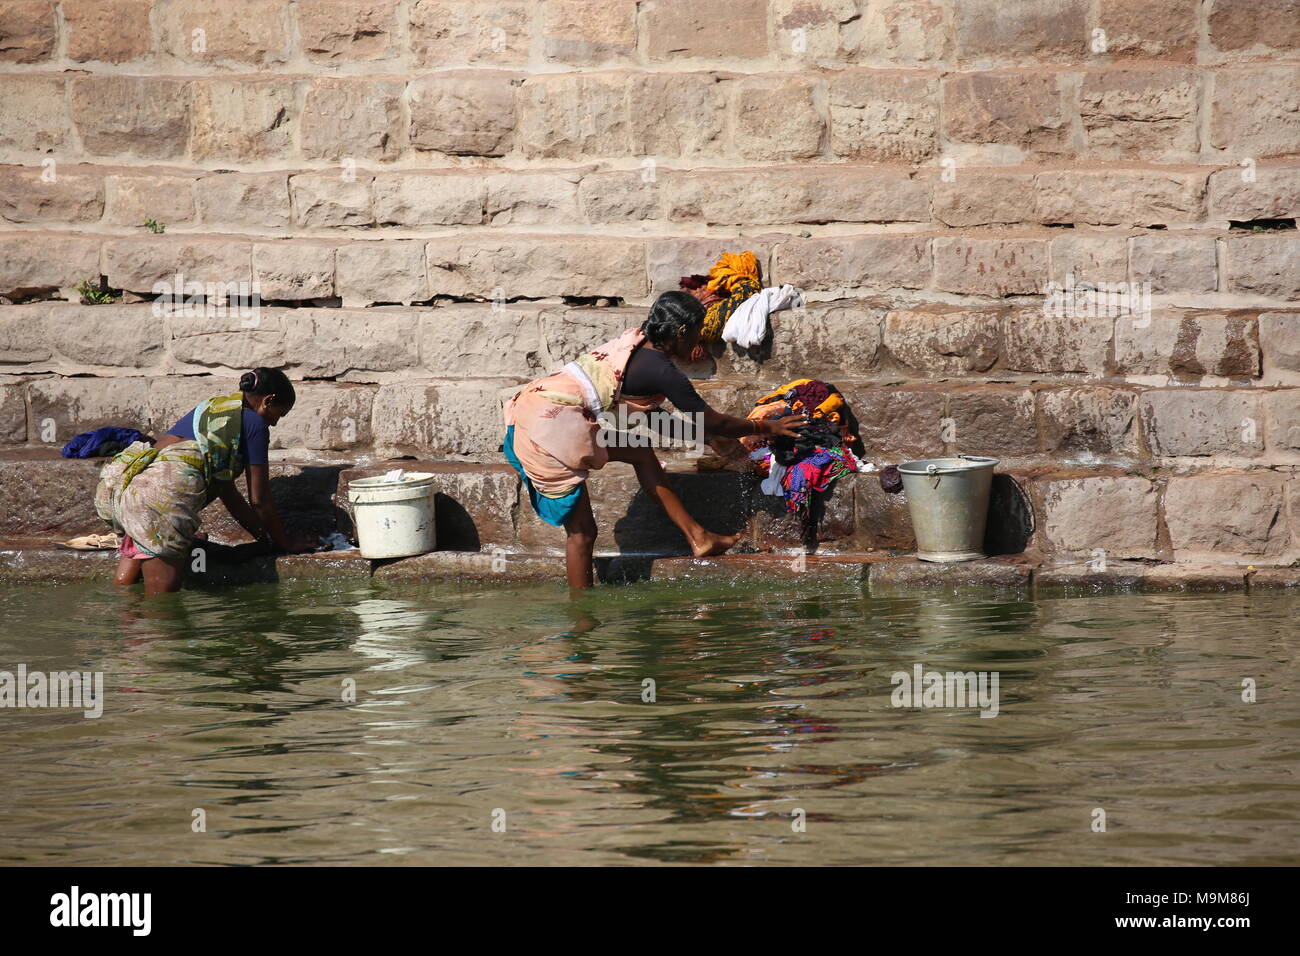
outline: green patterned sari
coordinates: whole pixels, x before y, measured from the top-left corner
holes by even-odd
[[[241,445],[243,394],[238,392],[202,402],[193,412],[194,439],[183,440],[161,449],[139,442],[131,444],[108,463],[102,471],[95,499],[97,513],[118,533],[128,535],[140,551],[153,556],[174,558],[187,556],[201,521],[200,511],[220,494],[227,482],[232,481],[245,469]]]

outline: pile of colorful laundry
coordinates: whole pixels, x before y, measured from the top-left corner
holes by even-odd
[[[747,251],[739,254],[724,253],[706,275],[682,276],[679,284],[681,289],[693,293],[707,308],[701,336],[702,343],[723,340],[745,348],[760,345],[767,336],[769,313],[783,309],[804,307],[804,293],[790,284],[765,289],[762,284],[760,267],[754,253]],[[706,348],[701,343],[691,356],[692,361],[704,360]]]
[[[834,386],[820,380],[804,378],[792,381],[758,400],[747,417],[758,420],[807,413],[808,423],[799,428],[799,438],[783,436],[753,436],[740,439],[758,473],[765,476],[761,488],[765,494],[783,497],[788,512],[797,512],[806,504],[811,493],[826,491],[842,475],[860,470],[861,464],[849,446],[859,445],[855,432],[856,423],[841,393]]]

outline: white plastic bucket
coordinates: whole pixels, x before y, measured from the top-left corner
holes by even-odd
[[[916,556],[919,560],[944,563],[982,559],[992,479],[998,459],[965,455],[905,462],[897,466],[903,481],[918,547]]]
[[[359,479],[349,482],[347,496],[352,506],[357,537],[361,555],[369,559],[391,558],[417,555],[432,551],[435,546],[435,475],[427,473],[412,472],[394,480],[381,476]]]

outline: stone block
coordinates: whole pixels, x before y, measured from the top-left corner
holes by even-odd
[[[635,73],[629,76],[628,99],[631,151],[635,155],[647,157],[689,157],[721,154],[726,146],[727,107],[729,87],[734,82],[714,73],[652,73]]]
[[[868,460],[884,462],[894,462],[935,456],[942,453],[947,399],[942,391],[923,387],[880,387],[846,384],[840,387],[859,424],[859,432]]]
[[[194,223],[196,216],[194,193],[195,176],[126,172],[121,172],[105,177],[106,205],[105,222],[112,225],[134,227],[142,225],[146,219],[153,219],[164,226]]]
[[[194,183],[196,203],[203,225],[211,229],[238,231],[248,228],[257,229],[282,229],[290,224],[290,202],[287,173],[224,174],[218,173],[200,178]]]
[[[541,328],[542,307],[528,304],[502,304],[498,306],[487,304],[453,304],[420,312],[419,320],[419,354],[421,365],[430,375],[454,378],[471,369],[482,375],[531,377],[543,370],[545,351]]]
[[[925,236],[876,234],[815,239],[791,239],[780,243],[774,254],[773,276],[775,281],[793,284],[805,290],[845,295],[857,290],[887,291],[893,289],[919,289],[929,286],[931,267],[930,240]]]
[[[375,381],[377,374],[416,368],[419,364],[418,330],[420,317],[414,310],[395,308],[336,309],[286,309],[280,316],[285,329],[285,353],[295,374],[309,378]]]
[[[1084,133],[1083,156],[1094,159],[1135,159],[1150,162],[1193,162],[1199,152],[1198,105],[1200,93],[1200,73],[1191,67],[1161,68],[1112,68],[1088,71],[1084,74],[1078,94],[1078,106]]]
[[[891,311],[885,318],[884,343],[893,359],[907,369],[924,374],[944,375],[957,373],[986,372],[997,362],[1001,349],[1002,327],[1002,309],[959,309],[943,306],[929,306],[920,308]]]
[[[1251,294],[1290,301],[1300,300],[1300,240],[1294,232],[1228,239],[1223,281],[1228,291]]]
[[[812,76],[793,74],[750,75],[739,81],[732,95],[732,122],[734,149],[744,159],[767,161],[793,161],[810,159],[821,154],[827,131],[826,118],[817,104],[820,80]]]
[[[1043,240],[939,236],[933,240],[935,288],[948,292],[998,297],[1021,294],[1041,294],[1048,275],[1047,243]]]
[[[28,432],[31,437],[42,444],[60,446],[78,434],[106,426],[132,427],[144,432],[148,431],[146,378],[35,378],[28,383],[30,416]]]
[[[1206,375],[1240,378],[1257,378],[1260,373],[1260,351],[1257,321],[1251,313],[1236,314],[1201,311],[1156,311],[1145,321],[1139,316],[1123,316],[1115,321],[1115,362],[1117,370],[1125,374],[1168,374],[1183,378],[1193,378]]]
[[[191,80],[166,77],[111,75],[94,75],[73,77],[68,101],[70,113],[85,151],[98,156],[128,155],[134,158],[180,159],[186,156],[194,112],[191,108]]]
[[[642,28],[646,54],[651,61],[672,61],[686,59],[726,60],[763,59],[768,55],[767,22],[768,0],[735,0],[727,5],[724,16],[717,8],[689,0],[658,0],[646,8]]]
[[[127,368],[146,368],[157,366],[166,354],[166,329],[163,321],[153,316],[149,305],[107,305],[90,306],[55,304],[49,308],[44,328],[58,355],[70,362],[83,366],[107,366]]]
[[[0,62],[23,64],[29,64],[51,59],[55,52],[58,41],[58,30],[54,3],[49,0],[10,0],[0,8]]]
[[[62,0],[60,5],[67,38],[67,55],[70,60],[81,62],[123,63],[148,57],[153,51],[153,32],[150,22],[150,11],[154,5],[153,0]]]
[[[485,180],[477,175],[439,172],[435,173],[384,173],[376,176],[372,183],[375,223],[381,226],[393,225],[411,228],[453,225],[476,225],[484,222],[484,207],[486,195]]]
[[[372,176],[359,173],[353,179],[345,178],[342,174],[326,173],[293,174],[289,180],[295,224],[304,227],[334,228],[371,226],[374,222],[374,212],[372,204]]]
[[[772,275],[772,241],[742,236],[734,239],[692,238],[649,240],[646,244],[647,269],[649,274],[651,297],[666,291],[679,289],[680,277],[696,274],[706,274],[724,252],[750,251],[754,253],[765,281]],[[794,281],[787,278],[780,281]]]
[[[266,67],[287,62],[290,56],[290,32],[288,8],[277,0],[228,0],[216,8],[205,0],[174,0],[160,6],[158,18],[161,31],[161,46],[172,56],[186,62],[211,68],[215,64],[229,63],[247,67]]]
[[[992,0],[973,0],[954,7],[954,20],[957,58],[962,64],[993,62],[1079,62],[1087,56],[1089,3],[1084,0],[1020,0],[1010,5]]]
[[[436,239],[427,243],[428,273],[433,296],[480,296],[487,298],[548,297],[562,295],[636,298],[646,294],[645,251],[640,241],[598,237],[570,236],[514,236],[496,238]]]
[[[1063,555],[1094,555],[1099,549],[1107,560],[1156,557],[1157,513],[1158,492],[1152,482],[1142,477],[1097,475],[1091,477],[1046,479],[1030,483],[1030,490],[1040,522],[1038,533],[1041,551]]]
[[[399,54],[398,0],[313,0],[294,5],[302,52],[311,61],[327,64],[362,62],[390,59]]]
[[[388,240],[351,241],[338,246],[336,256],[336,289],[345,307],[362,307],[377,303],[400,303],[404,305],[429,298],[429,285],[425,270],[425,247],[423,241]]]
[[[558,74],[536,74],[529,76],[520,89],[519,121],[515,131],[519,147],[527,158],[572,158],[625,156],[631,154],[631,127],[628,103],[629,76],[621,72],[601,73],[578,72]]]
[[[1289,535],[1284,516],[1283,475],[1270,472],[1212,473],[1170,478],[1164,496],[1164,514],[1175,559],[1180,561],[1193,560],[1200,556],[1266,556],[1283,552],[1289,546]],[[1224,502],[1231,502],[1233,507],[1225,508]]]
[[[1140,412],[1146,440],[1153,454],[1158,457],[1219,456],[1234,458],[1257,458],[1263,453],[1265,435],[1263,409],[1259,393],[1219,389],[1148,390],[1140,398]]]
[[[191,153],[195,159],[239,161],[250,163],[258,161],[280,161],[293,154],[295,132],[299,125],[299,83],[286,77],[257,77],[208,78],[195,83],[193,94],[193,130],[190,140]]]
[[[848,71],[834,76],[829,85],[831,148],[838,158],[883,163],[925,163],[934,157],[939,147],[939,87],[937,78],[854,71]]]
[[[252,263],[254,280],[261,298],[267,301],[325,299],[335,297],[336,250],[334,243],[305,240],[288,241],[254,242],[252,248]]]
[[[1140,6],[1134,6],[1126,0],[1099,0],[1096,9],[1094,27],[1105,31],[1106,55],[1117,58],[1160,59],[1188,62],[1195,60],[1198,39],[1198,10],[1184,0],[1153,0]]]
[[[1150,283],[1152,294],[1179,292],[1212,293],[1218,289],[1217,244],[1213,236],[1166,235],[1162,236],[1138,236],[1132,240],[1130,258],[1132,283]]]
[[[948,415],[951,424],[941,435],[952,453],[1003,458],[1033,456],[1038,450],[1035,396],[1031,390],[1018,387],[979,385],[958,388],[949,394]]]
[[[632,62],[636,54],[638,9],[635,4],[611,3],[606,0],[546,0],[542,6],[543,55],[548,61],[578,65],[591,66],[611,61]]]
[[[374,400],[373,425],[376,445],[383,451],[474,457],[480,460],[497,461],[505,428],[502,412],[503,402],[519,387],[508,379],[428,382],[413,381],[381,386]]]
[[[259,367],[278,367],[285,362],[284,309],[262,309],[250,316],[243,316],[233,313],[206,315],[199,310],[192,314],[176,313],[167,318],[170,353],[177,362],[204,367],[243,370]]]
[[[0,512],[0,533],[7,537],[56,536],[62,537],[88,533],[106,533],[109,529],[96,513],[93,499],[103,461],[62,459],[56,457],[51,460],[11,459],[0,460],[0,498],[6,502]]]
[[[1013,149],[1015,156],[1042,159],[1072,155],[1071,120],[1064,107],[1060,74],[1032,72],[960,73],[944,80],[943,89],[944,138],[961,143],[994,145]]]
[[[29,75],[6,73],[0,76],[0,143],[5,153],[44,154],[64,148],[70,139],[72,126],[65,96],[65,78],[58,75]]]
[[[182,290],[174,288],[177,274],[181,275],[186,286],[193,282],[226,286],[241,283],[251,283],[251,243],[245,240],[186,236],[158,236],[149,238],[107,240],[103,251],[104,273],[111,287],[139,293],[149,293],[164,285],[170,294],[180,294]]]
[[[97,284],[100,273],[100,238],[96,236],[71,236],[65,233],[21,232],[0,235],[0,295],[21,296],[74,287],[86,278]]]
[[[56,221],[62,224],[98,221],[104,212],[104,193],[103,178],[91,167],[59,166],[54,181],[45,181],[43,168],[33,167],[0,167],[0,218],[9,222],[22,223],[44,220]]]
[[[419,67],[437,67],[466,64],[487,65],[522,65],[527,63],[532,36],[531,17],[535,5],[527,0],[414,0],[409,9],[409,31],[412,56]]]
[[[1300,111],[1297,107],[1297,91],[1300,87],[1300,65],[1284,62],[1225,68],[1215,71],[1209,130],[1211,146],[1229,152],[1234,160],[1244,156],[1255,158],[1290,155],[1300,152]]]
[[[522,82],[523,75],[504,71],[475,70],[471,71],[450,71],[414,78],[409,82],[410,141],[415,150],[440,152],[455,155],[501,156],[510,151],[515,143],[517,123],[516,101],[518,84]]]
[[[1127,390],[1102,387],[1080,386],[1040,390],[1037,394],[1042,450],[1047,453],[1081,461],[1096,457],[1136,457],[1140,451],[1137,440],[1137,393]]]
[[[718,361],[718,373],[724,377],[757,382],[774,387],[794,378],[813,377],[832,382],[863,377],[878,370],[881,358],[882,326],[886,309],[857,299],[814,303],[802,310],[782,310],[771,315],[772,340],[768,349],[743,350],[729,344]]]
[[[1279,219],[1300,217],[1300,166],[1259,166],[1257,167],[1225,169],[1211,173],[1209,180],[1209,219],[1246,222],[1259,219]]]
[[[301,150],[308,159],[339,161],[364,159],[386,161],[396,158],[405,147],[408,132],[404,124],[401,104],[404,88],[403,82],[349,77],[322,77],[314,80],[307,91],[301,122]]]
[[[1265,365],[1272,370],[1300,371],[1300,312],[1269,312],[1260,314],[1258,318],[1258,330],[1260,346]]]
[[[336,384],[331,382],[302,382],[295,386],[297,399],[293,408],[271,431],[271,448],[306,449],[312,451],[340,451],[371,447],[374,441],[372,430],[372,411],[376,390],[373,386]]]
[[[1206,173],[1198,171],[1066,169],[1040,172],[1036,178],[1037,220],[1044,223],[1133,226],[1183,225],[1203,222],[1205,213]]]
[[[951,181],[937,180],[933,185],[933,215],[938,222],[951,227],[1004,224],[1028,223],[1035,222],[1034,174],[1028,173],[959,169]]]

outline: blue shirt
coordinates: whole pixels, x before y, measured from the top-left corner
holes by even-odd
[[[264,419],[255,411],[246,407],[242,409],[240,454],[246,465],[267,465],[269,461],[269,429]],[[194,439],[193,422],[193,409],[168,430],[168,434],[187,439]]]

